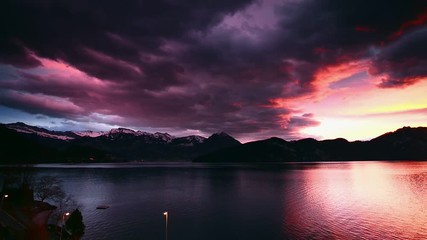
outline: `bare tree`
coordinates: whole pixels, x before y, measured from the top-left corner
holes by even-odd
[[[68,212],[70,212],[74,209],[81,208],[81,206],[73,199],[72,195],[67,195],[62,198],[63,199],[58,199],[56,202],[57,209],[55,210],[51,216],[51,218],[57,225],[63,223],[61,223],[63,215]]]
[[[60,201],[65,198],[65,194],[62,188],[62,181],[58,178],[54,176],[42,176],[34,181],[34,196],[38,199],[43,202],[48,199],[52,200],[52,201],[56,202]]]

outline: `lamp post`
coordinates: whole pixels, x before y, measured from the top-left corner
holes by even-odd
[[[3,205],[3,200],[6,198],[8,198],[8,196],[6,193],[4,196],[3,194],[0,204],[1,209]]]
[[[67,212],[63,214],[62,215],[62,224],[60,234],[60,240],[62,239],[63,227],[64,229],[65,223],[65,216],[67,216],[71,213]]]
[[[162,214],[165,216],[165,239],[168,240],[168,213],[167,211]]]

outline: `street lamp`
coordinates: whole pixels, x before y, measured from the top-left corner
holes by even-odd
[[[63,227],[64,229],[65,223],[65,216],[69,216],[70,214],[71,213],[67,212],[63,214],[62,215],[62,224],[60,234],[60,240],[62,239]]]
[[[0,203],[0,207],[4,206],[3,205],[3,201],[4,199],[10,197],[6,194],[4,195],[3,195]]]
[[[165,228],[166,226],[165,231],[165,239],[167,240],[168,238],[168,213],[167,211],[162,214],[165,216]]]

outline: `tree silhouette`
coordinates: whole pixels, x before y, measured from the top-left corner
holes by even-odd
[[[80,213],[79,209],[75,209],[70,215],[65,224],[66,229],[70,231],[72,239],[78,240],[79,239],[83,236],[85,228],[85,226],[83,222],[83,218],[81,212]]]
[[[44,200],[49,199],[56,201],[65,197],[65,194],[62,188],[61,180],[58,178],[54,176],[42,176],[34,182],[34,195],[43,202]]]

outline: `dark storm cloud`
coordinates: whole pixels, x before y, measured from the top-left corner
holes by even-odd
[[[84,48],[104,53],[113,58],[135,63],[139,56],[139,51],[150,52],[157,52],[163,38],[179,38],[184,34],[192,30],[200,31],[218,22],[224,14],[231,13],[244,6],[249,1],[127,1],[123,2],[111,1],[42,1],[19,1],[8,0],[0,2],[2,36],[0,46],[4,49],[28,47],[41,57],[48,57],[54,59],[64,59],[71,64],[83,67],[88,73],[92,74],[91,68],[84,68],[84,62],[93,62],[93,55],[85,53]],[[108,78],[108,73],[100,74],[98,69],[112,67],[98,62],[99,67],[93,71],[93,75]],[[15,51],[15,57],[10,54],[9,58],[28,57],[23,51]],[[116,44],[121,40],[130,44]],[[18,47],[16,41],[23,45]],[[8,56],[3,56],[6,61]]]
[[[284,43],[280,52],[286,52],[289,57],[307,61],[311,68],[306,68],[300,81],[309,85],[314,72],[324,66],[338,64],[352,60],[367,59],[375,55],[371,48],[379,48],[384,45],[392,44],[397,32],[411,30],[418,27],[425,27],[425,22],[420,21],[415,24],[404,24],[426,14],[427,5],[425,1],[347,1],[331,0],[317,1],[316,0],[286,5],[278,10],[284,16],[281,26],[279,41]]]
[[[25,111],[29,113],[37,114],[41,114],[54,117],[60,117],[69,118],[73,119],[78,117],[85,113],[85,110],[78,106],[70,102],[55,98],[38,95],[32,95],[24,93],[12,91],[6,92],[0,91],[0,102],[5,106],[12,108],[20,109]]]
[[[414,83],[427,76],[427,27],[418,31],[413,32],[402,37],[392,44],[384,48],[384,49],[374,60],[370,72],[377,75],[386,74],[380,85],[382,87],[395,87],[406,86]]]
[[[232,79],[228,82],[243,82],[247,84],[255,84],[262,81],[283,86],[292,81],[297,81],[293,87],[281,89],[276,86],[275,91],[269,92],[269,97],[293,97],[309,93],[315,90],[312,84],[314,73],[325,66],[337,64],[353,60],[367,59],[375,55],[373,47],[379,48],[393,43],[393,39],[397,32],[424,26],[424,22],[403,26],[424,13],[427,6],[425,1],[411,1],[410,3],[401,1],[358,1],[346,2],[335,0],[316,1],[312,0],[285,4],[275,10],[279,17],[279,27],[272,33],[266,32],[260,44],[255,44],[233,37],[241,29],[225,29],[216,34],[212,34],[206,39],[192,42],[192,48],[180,57],[197,69],[203,69],[216,76],[223,75]]]
[[[226,131],[237,136],[249,133],[288,136],[296,136],[299,129],[319,124],[308,114],[296,118],[292,109],[274,104],[274,99],[290,99],[316,92],[315,73],[324,67],[350,61],[376,57],[373,63],[374,74],[390,74],[383,86],[399,85],[425,75],[425,45],[414,48],[406,45],[421,45],[426,31],[411,32],[425,27],[424,21],[412,21],[425,12],[426,1],[350,1],[332,0],[286,1],[276,6],[276,22],[269,28],[259,27],[251,16],[229,27],[225,18],[243,10],[255,1],[171,1],[167,0],[151,1],[29,1],[4,0],[0,4],[0,63],[13,65],[18,69],[16,78],[0,79],[2,104],[34,113],[41,113],[54,116],[74,117],[79,114],[87,115],[93,112],[122,117],[126,121],[114,119],[108,123],[136,126],[190,129],[196,129],[207,132]],[[45,68],[40,58],[56,60],[79,70],[87,75],[70,76],[40,73],[26,70],[36,67]],[[41,100],[43,96],[55,97],[52,106]],[[94,81],[90,76],[98,78],[101,83]]]
[[[39,60],[38,60],[33,56],[32,56],[30,51],[18,43],[13,43],[13,41],[12,40],[8,40],[2,39],[1,41],[0,39],[1,44],[0,45],[0,63],[9,64],[22,68],[30,68],[39,66],[41,64]]]
[[[43,76],[22,72],[18,79],[0,81],[0,88],[12,90],[17,91],[21,91],[36,94],[41,94],[60,97],[71,97],[82,96],[87,97],[87,86],[84,82],[74,83],[70,83],[67,78],[62,81],[58,81],[59,77],[49,76]]]
[[[279,11],[284,17],[281,23],[282,34],[293,41],[285,45],[285,49],[289,51],[294,56],[299,59],[313,60],[313,57],[316,53],[316,48],[321,48],[325,50],[323,55],[327,57],[333,58],[346,53],[344,52],[353,53],[370,45],[378,44],[381,42],[386,41],[389,36],[400,29],[401,25],[407,21],[411,20],[424,11],[427,6],[426,1],[387,1],[383,0],[375,1],[366,1],[368,0],[354,1],[324,0],[320,1],[310,0],[297,3],[285,5]],[[369,29],[369,31],[361,31],[361,29]],[[336,51],[332,54],[328,51]]]

